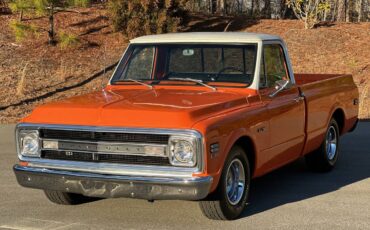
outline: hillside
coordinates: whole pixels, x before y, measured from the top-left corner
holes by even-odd
[[[40,104],[101,89],[108,80],[113,68],[112,65],[118,61],[127,45],[127,39],[119,33],[113,32],[104,9],[94,7],[87,9],[81,9],[81,14],[75,13],[61,13],[56,16],[57,30],[71,32],[78,35],[80,42],[77,46],[63,50],[59,47],[46,46],[47,39],[46,34],[41,34],[39,39],[29,39],[17,44],[13,35],[8,25],[10,20],[18,17],[14,15],[0,15],[0,81],[2,86],[0,90],[0,123],[14,123],[24,116],[31,112],[34,107]],[[362,101],[361,118],[370,118],[370,99],[365,95],[369,95],[370,75],[370,23],[363,23],[353,24],[343,23],[327,24],[312,30],[304,30],[301,22],[294,20],[250,20],[243,18],[236,18],[229,27],[229,31],[242,31],[267,33],[280,35],[287,43],[295,72],[314,73],[348,73],[353,74],[356,82],[360,87],[362,95]],[[230,18],[200,16],[193,15],[190,21],[183,31],[223,31]],[[46,25],[47,18],[40,18],[26,21],[39,25]]]

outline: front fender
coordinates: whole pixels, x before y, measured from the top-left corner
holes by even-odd
[[[250,134],[247,129],[243,128],[238,128],[226,135],[220,143],[221,146],[220,151],[216,156],[212,156],[210,152],[208,150],[207,153],[207,158],[210,160],[207,160],[207,167],[209,174],[211,174],[213,178],[213,183],[211,187],[210,191],[214,191],[217,187],[224,167],[225,162],[232,148],[239,139],[243,137],[250,137]],[[214,142],[211,141],[207,141],[207,146]]]
[[[265,126],[267,118],[265,114],[265,107],[259,103],[252,106],[250,106],[217,116],[204,120],[195,124],[192,128],[202,133],[204,137],[206,168],[205,173],[213,177],[213,183],[211,187],[211,191],[214,191],[217,187],[225,161],[231,149],[238,139],[242,137],[248,137],[252,140],[254,149],[257,151],[257,145],[265,144],[265,138],[261,138],[260,144],[255,141],[257,140],[253,134],[257,135],[257,131],[261,124]],[[212,144],[219,144],[219,149],[217,153],[211,153],[210,148]],[[268,135],[266,131],[263,135]],[[255,156],[255,161],[256,163],[257,158]],[[262,137],[260,133],[258,137]]]

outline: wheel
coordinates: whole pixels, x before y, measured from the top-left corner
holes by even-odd
[[[199,205],[202,212],[207,218],[217,220],[228,220],[237,219],[243,211],[246,205],[250,188],[250,168],[248,159],[243,149],[238,146],[234,146],[231,150],[226,160],[217,189],[216,191],[204,200],[200,201]]]
[[[99,199],[97,198],[87,197],[80,194],[70,193],[65,192],[48,190],[44,190],[44,192],[47,198],[52,202],[57,204],[66,205],[73,205],[85,203]]]
[[[326,134],[325,139],[319,148],[305,157],[306,163],[309,169],[320,172],[326,172],[330,171],[334,168],[338,158],[339,152],[339,137],[340,139],[339,129],[338,125],[335,119],[332,119],[329,124]]]

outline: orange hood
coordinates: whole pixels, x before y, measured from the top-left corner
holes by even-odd
[[[186,90],[182,89],[166,89],[162,88],[154,90],[126,88],[127,89],[117,89],[105,90],[71,98],[62,101],[46,104],[39,107],[34,110],[31,115],[23,119],[23,122],[49,124],[62,124],[77,125],[100,126],[111,126],[153,128],[190,128],[197,122],[208,117],[241,107],[247,104],[247,95],[234,92],[201,90],[197,89]]]

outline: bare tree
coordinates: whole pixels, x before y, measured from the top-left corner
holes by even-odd
[[[348,19],[348,0],[338,0],[338,7],[337,18],[336,16],[337,20],[338,21],[347,21]]]
[[[312,28],[323,19],[325,11],[331,10],[330,9],[330,2],[327,0],[308,0],[304,1],[300,0],[287,0],[287,5],[292,8],[293,11],[296,17],[304,22],[305,26],[306,29],[310,29]]]
[[[287,14],[289,5],[292,9],[297,8],[293,12],[295,16],[309,24],[312,22],[314,24],[318,21],[365,21],[369,19],[369,0],[179,0],[187,3],[186,4],[188,9],[193,12],[221,13],[224,15],[245,14],[249,14],[250,17],[275,18],[284,18]],[[308,9],[308,15],[304,14]],[[292,16],[292,15],[289,10],[289,15]]]
[[[271,1],[269,0],[264,0],[264,6],[262,10],[262,15],[265,17],[270,18],[271,16]]]
[[[345,0],[345,15],[346,13],[345,20],[346,22],[350,22],[352,18],[353,10],[353,1],[351,0]]]
[[[358,15],[357,20],[359,22],[363,21],[367,21],[367,14],[369,13],[369,9],[368,7],[369,1],[367,0],[358,0],[356,3],[356,10]]]

